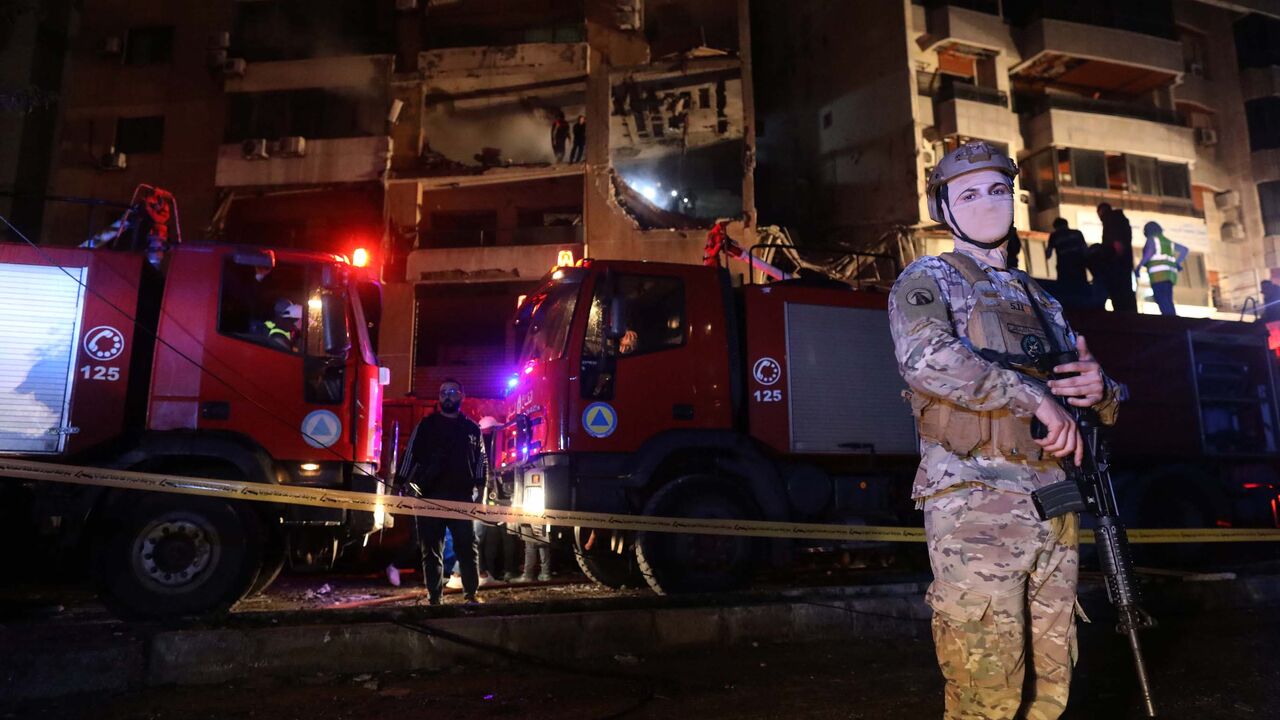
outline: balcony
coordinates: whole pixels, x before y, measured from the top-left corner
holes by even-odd
[[[1213,84],[1201,75],[1188,74],[1184,75],[1181,83],[1174,88],[1175,102],[1179,104],[1191,104],[1210,110],[1215,110],[1218,106]]]
[[[950,46],[968,49],[979,49],[1006,52],[1014,50],[1009,28],[996,12],[983,12],[955,6],[951,4],[940,4],[929,9],[927,17],[927,34],[916,42],[926,51],[940,47]],[[998,8],[998,3],[989,3],[994,8]]]
[[[249,63],[243,77],[227,79],[224,88],[227,93],[249,93],[279,91],[319,87],[347,87],[367,92],[370,87],[384,86],[391,79],[393,58],[386,55],[350,55]]]
[[[1193,129],[1176,124],[1180,118],[1178,113],[1164,109],[1085,99],[1046,98],[1032,106],[1023,116],[1027,149],[1033,150],[1051,146],[1118,152],[1150,156],[1171,161],[1194,162],[1197,156]]]
[[[1019,44],[1024,63],[1030,63],[1043,54],[1061,55],[1066,57],[1109,62],[1161,71],[1171,75],[1183,73],[1184,65],[1181,45],[1174,39],[1123,29],[1041,17],[1033,21],[1025,30]]]
[[[584,248],[579,227],[576,242],[557,244],[452,247],[416,250],[410,253],[407,260],[406,281],[413,283],[455,283],[521,281],[537,281],[558,264],[561,251],[571,251],[576,261],[582,257]],[[552,231],[560,228],[545,228]]]
[[[587,43],[566,44],[560,43],[528,43],[519,45],[454,48],[428,51],[418,55],[419,70],[428,81],[432,91],[450,94],[483,92],[501,88],[523,87],[526,93],[541,94],[560,91],[564,83],[584,80],[587,70]]]
[[[1191,199],[1173,198],[1114,191],[1071,187],[1058,187],[1050,202],[1057,205],[1079,205],[1087,207],[1094,207],[1104,202],[1131,212],[1159,213],[1200,218],[1204,217],[1204,210],[1197,209]]]
[[[391,138],[384,136],[329,139],[304,139],[304,149],[301,154],[295,152],[286,157],[274,151],[282,146],[278,143],[265,145],[265,157],[260,153],[255,157],[246,157],[246,145],[239,143],[222,145],[219,149],[215,178],[215,187],[257,187],[381,181],[388,168],[391,151]]]
[[[1016,136],[1018,131],[1017,116],[1009,111],[1007,94],[998,90],[959,83],[953,83],[942,88],[935,98],[934,113],[934,124],[941,138],[957,135],[990,139],[1008,143]]]
[[[1177,111],[1147,105],[1066,95],[1045,95],[1036,98],[1027,104],[1027,110],[1034,116],[1047,110],[1054,109],[1131,118],[1172,125],[1185,125],[1185,117]],[[1025,111],[1019,107],[1020,112]]]

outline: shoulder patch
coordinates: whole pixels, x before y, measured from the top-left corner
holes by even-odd
[[[898,310],[905,318],[911,321],[926,319],[936,319],[949,324],[950,320],[947,305],[937,281],[926,273],[918,273],[900,279],[893,289],[894,300]]]

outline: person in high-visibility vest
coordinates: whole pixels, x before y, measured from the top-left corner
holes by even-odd
[[[302,314],[302,309],[300,305],[286,298],[280,298],[275,304],[273,310],[273,319],[263,323],[263,330],[266,334],[268,343],[283,350],[294,352],[298,351],[297,342]]]
[[[1187,247],[1173,241],[1166,237],[1161,226],[1155,222],[1149,222],[1143,227],[1146,241],[1141,261],[1134,271],[1135,278],[1139,277],[1141,268],[1146,266],[1155,301],[1162,315],[1175,316],[1176,311],[1173,299],[1173,288],[1183,267],[1183,263],[1189,251]]]

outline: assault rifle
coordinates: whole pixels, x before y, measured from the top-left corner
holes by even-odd
[[[1055,396],[1076,422],[1084,448],[1082,465],[1076,466],[1071,456],[1061,462],[1068,479],[1033,492],[1033,501],[1042,520],[1073,512],[1091,511],[1097,519],[1094,535],[1100,564],[1104,573],[1108,597],[1118,614],[1117,632],[1126,636],[1133,656],[1140,691],[1147,716],[1156,716],[1145,664],[1137,631],[1155,626],[1155,620],[1139,606],[1139,591],[1133,573],[1126,533],[1120,518],[1109,468],[1107,445],[1101,435],[1102,425],[1093,409],[1076,407]],[[1071,351],[1044,355],[1036,359],[1040,370],[1055,378],[1063,377],[1052,373],[1052,367],[1078,360],[1077,352]],[[1047,428],[1037,420],[1032,421],[1032,436],[1040,440],[1047,436]]]

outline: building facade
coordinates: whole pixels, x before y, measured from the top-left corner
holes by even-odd
[[[929,221],[923,187],[929,170],[942,155],[967,140],[982,139],[1006,148],[1022,167],[1016,225],[1025,229],[1023,264],[1037,277],[1054,278],[1056,270],[1042,252],[1054,219],[1063,217],[1092,243],[1100,240],[1099,202],[1123,209],[1134,227],[1136,253],[1141,254],[1143,224],[1153,220],[1192,251],[1175,295],[1180,314],[1234,316],[1280,264],[1275,208],[1280,202],[1272,144],[1275,92],[1272,47],[1276,45],[1280,2],[1224,3],[1160,0],[1114,3],[1101,0],[906,0],[880,3],[797,3],[784,12],[767,4],[755,6],[756,20],[779,30],[757,40],[760,176],[762,222],[781,221],[796,226],[809,242],[892,250],[908,257],[940,250],[950,236]],[[1144,272],[1138,288],[1146,312],[1155,312]]]
[[[749,24],[746,0],[221,0],[196,6],[89,0],[70,50],[60,125],[47,193],[124,203],[140,182],[166,187],[177,196],[186,239],[312,248],[348,254],[363,248],[382,272],[385,294],[379,353],[392,372],[391,397],[421,388],[429,396],[443,377],[456,377],[480,397],[500,397],[520,340],[509,325],[519,299],[557,264],[592,257],[699,262],[707,227],[720,216],[754,222]],[[75,245],[116,218],[116,207],[60,202],[46,210],[43,239]]]

